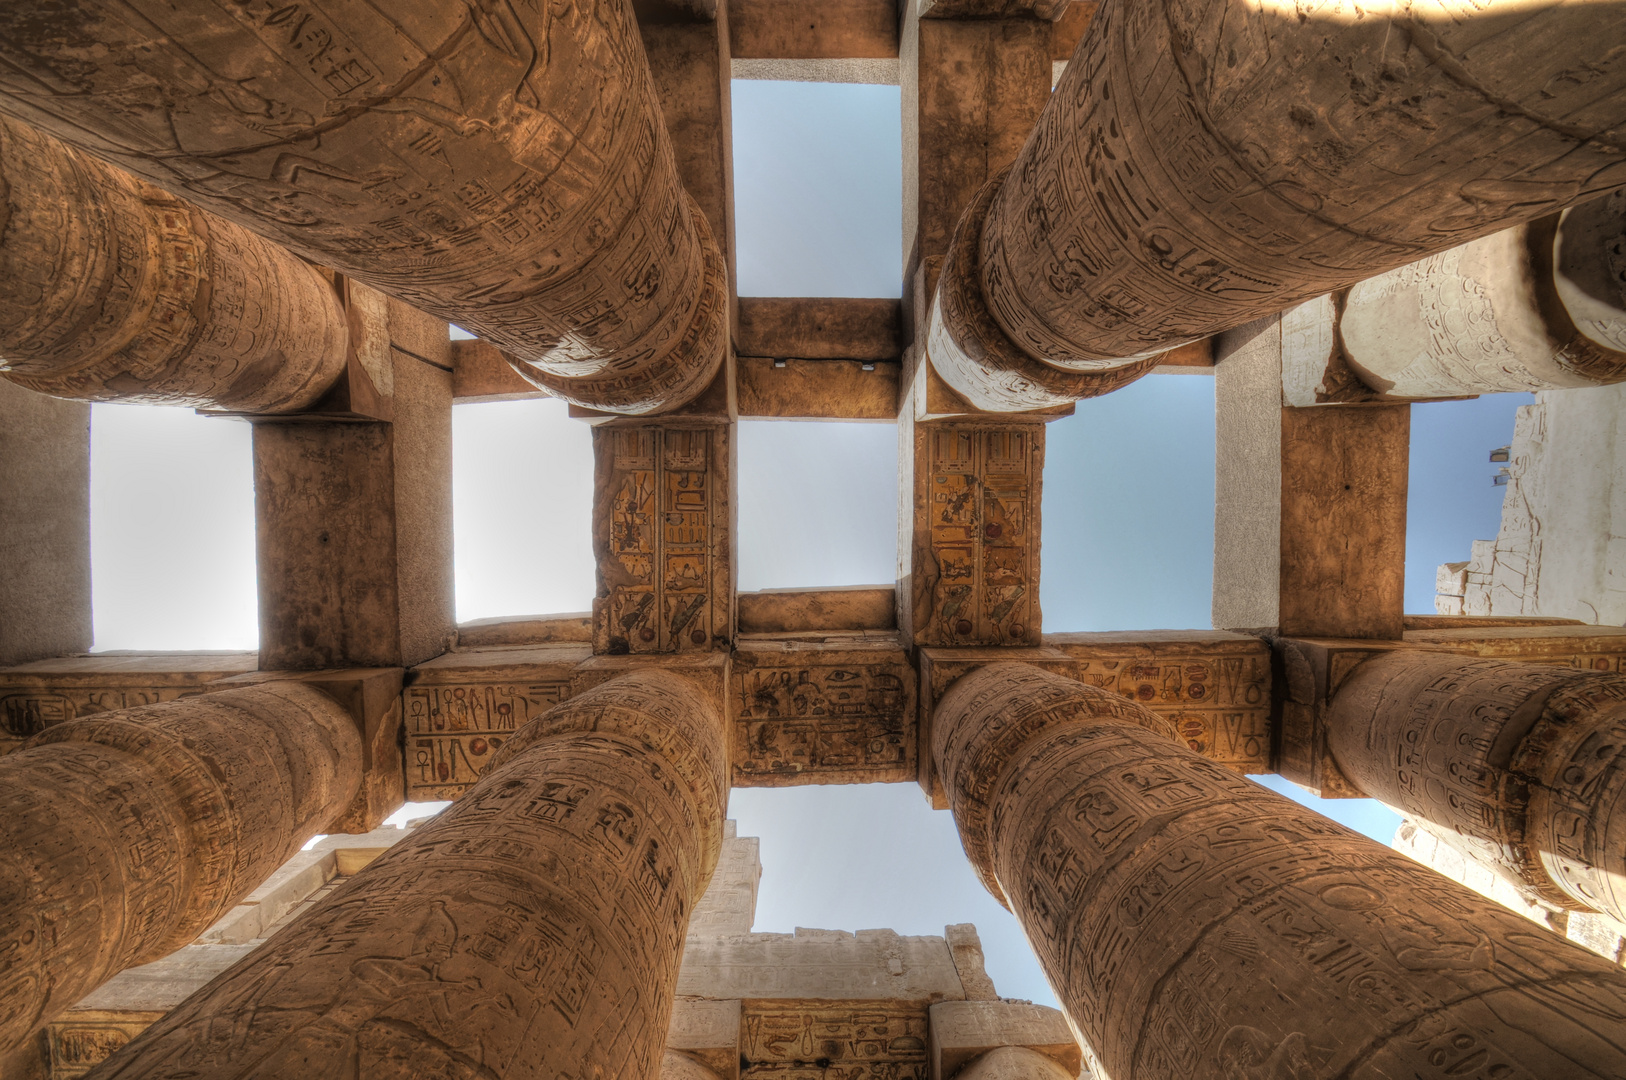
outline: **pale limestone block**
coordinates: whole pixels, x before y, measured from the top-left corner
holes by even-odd
[[[1270,317],[1222,334],[1216,342],[1216,507],[1212,626],[1223,629],[1276,627],[1279,615],[1281,503],[1281,329],[1279,317]]]
[[[755,837],[740,838],[734,835],[735,823],[730,820],[716,869],[706,890],[690,918],[688,937],[719,937],[749,933],[754,919],[756,901],[761,872],[759,839]]]
[[[675,1002],[666,1042],[667,1051],[680,1051],[701,1063],[723,1080],[738,1080],[740,1047],[741,1001],[737,1000],[697,1000],[681,999]]]
[[[1008,1046],[994,1049],[973,1060],[958,1073],[961,1080],[1073,1080],[1078,1074],[1065,1069],[1053,1059],[1043,1054],[1023,1047]]]
[[[973,924],[965,923],[945,926],[945,936],[967,1000],[979,1001],[1000,999],[993,983],[985,971],[985,961],[980,939]]]
[[[71,1019],[75,1013],[86,1010],[131,1012],[136,1011],[168,1011],[257,948],[258,942],[224,945],[189,945],[156,961],[126,969],[83,998],[68,1010],[64,1017]]]
[[[1571,912],[1565,932],[1567,938],[1595,953],[1618,963],[1623,960],[1622,952],[1626,942],[1621,924],[1604,915],[1584,912]]]
[[[968,1000],[939,1003],[931,1007],[930,1080],[949,1080],[972,1060],[998,1047],[1025,1047],[1056,1063],[1069,1077],[1076,1076],[1082,1063],[1081,1052],[1064,1015],[1056,1009],[1024,1003]]]
[[[676,987],[678,996],[715,999],[741,998],[924,1001],[962,1000],[964,993],[947,944],[942,937],[901,936],[890,930],[840,931],[798,928],[795,934],[752,934],[724,939],[689,939]]]

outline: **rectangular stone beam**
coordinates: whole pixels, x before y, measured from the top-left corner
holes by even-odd
[[[796,590],[777,590],[742,593],[737,596],[738,631],[742,634],[799,633],[829,631],[891,631],[896,629],[894,587],[853,586]]]
[[[862,361],[897,361],[902,354],[902,303],[895,299],[746,297],[740,300],[740,324],[735,346],[741,355],[783,359],[840,359]]]
[[[1220,336],[1216,349],[1216,506],[1213,625],[1229,629],[1259,629],[1288,635],[1398,640],[1403,628],[1406,507],[1409,449],[1409,405],[1295,409],[1282,406],[1280,375],[1283,338],[1280,317],[1271,317]]]
[[[741,59],[794,59],[798,60],[892,58],[899,56],[898,7],[893,0],[731,0],[727,3],[731,56]]]
[[[892,422],[898,410],[901,365],[895,361],[819,360],[776,360],[766,357],[740,356],[736,365],[737,408],[740,418],[761,419],[869,421]]]
[[[727,650],[734,631],[733,468],[734,443],[730,424],[672,418],[655,421],[609,421],[593,428],[595,464],[593,542],[598,568],[598,588],[593,607],[593,651],[602,654],[671,654]]]
[[[390,399],[394,422],[265,421],[256,424],[254,438],[261,665],[264,670],[413,665],[444,651],[454,623],[451,518],[451,353],[446,324],[358,286],[353,291],[371,298],[361,317],[363,346],[382,355],[383,391]]]
[[[90,404],[47,397],[0,378],[0,665],[88,651],[92,643],[89,511]]]

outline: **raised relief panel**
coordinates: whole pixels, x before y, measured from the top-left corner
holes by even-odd
[[[743,1002],[740,1038],[743,1080],[926,1080],[929,1069],[927,1051],[929,1024],[927,1009],[886,1000],[831,1003],[750,1000]]]
[[[1480,657],[1528,663],[1550,663],[1589,671],[1626,672],[1626,628],[1584,625],[1472,627],[1408,630],[1403,635],[1405,643],[1449,649]]]
[[[780,636],[742,636],[736,646],[729,683],[729,704],[733,735],[733,783],[738,786],[785,786],[801,784],[907,782],[915,776],[915,674],[896,634],[854,631]]]
[[[73,1018],[52,1022],[47,1029],[50,1080],[72,1080],[83,1076],[129,1042],[165,1014],[161,1011],[121,1011],[115,1012],[77,1012],[69,1015]]]
[[[911,553],[910,624],[918,645],[1037,645],[1040,637],[1039,578],[1039,516],[1045,430],[1041,424],[991,426],[941,423],[914,426],[915,480],[913,549]]]
[[[637,423],[595,426],[593,437],[596,463],[594,529],[599,585],[594,604],[593,649],[600,654],[658,654],[726,649],[732,636],[732,569],[729,513],[731,481],[729,431],[726,424],[672,425]]]
[[[468,790],[488,766],[498,747],[517,729],[571,695],[571,676],[576,665],[591,655],[586,644],[557,644],[540,646],[481,649],[449,653],[411,670],[403,697],[405,729],[405,790],[408,801],[455,800]]]
[[[54,724],[97,713],[172,700],[204,691],[211,682],[257,670],[258,662],[256,653],[158,653],[154,654],[107,654],[42,660],[0,670],[0,753],[9,752],[29,737]]]

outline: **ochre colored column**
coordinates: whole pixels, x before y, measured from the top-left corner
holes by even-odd
[[[656,1080],[688,921],[718,859],[727,786],[723,719],[683,676],[648,671],[622,676],[571,699],[514,733],[477,784],[440,817],[422,827],[244,961],[187,1000],[103,1065],[103,1077],[247,1077],[486,1077],[554,1079],[561,1076]]]
[[[359,784],[363,749],[351,715],[321,692],[295,683],[268,683],[55,724],[0,761],[0,1055],[113,975],[129,966],[157,959],[189,943],[243,898],[350,804]]]
[[[1351,1080],[1403,1077],[1613,1077],[1626,1059],[1626,973],[1406,858],[1197,756],[1179,744],[1169,723],[1125,698],[1023,665],[1006,663],[982,668],[954,683],[933,717],[934,749],[965,848],[989,889],[1016,913],[1062,1002],[1108,1075],[1125,1080],[1230,1080],[1237,1077],[1339,1077]]]
[[[727,349],[728,288],[725,264],[704,216],[680,184],[630,3],[562,5],[397,0],[386,7],[329,0],[241,5],[199,0],[71,0],[48,7],[19,3],[0,8],[7,66],[0,78],[0,111],[22,118],[237,223],[511,351],[526,378],[581,406],[639,415],[682,404],[710,383]]]
[[[1099,372],[1109,388],[1133,360],[1237,326],[1447,248],[1607,192],[1626,181],[1626,156],[1616,131],[1626,113],[1626,69],[1607,58],[1626,34],[1626,10],[1617,6],[1495,3],[1467,9],[1446,0],[1424,0],[1382,9],[1264,3],[1105,0],[1093,19],[1009,177],[960,219],[964,237],[945,262],[929,340],[932,360],[949,385],[985,409],[1048,405],[1059,391],[1025,380],[1015,358],[1070,372]]]
[[[317,270],[280,247],[16,121],[0,119],[0,185],[4,226],[0,234],[0,373],[26,388],[63,398],[207,407],[254,413],[294,412],[314,404],[344,372],[348,338],[345,318],[332,284]]]
[[[1515,883],[1532,887],[1545,899],[1567,908],[1599,911],[1626,922],[1626,676],[1434,653],[1402,652],[1365,661],[1336,692],[1327,720],[1330,748],[1340,769],[1365,792],[1431,825],[1450,842]]]
[[[1075,1076],[1053,1059],[1030,1048],[1018,1046],[1002,1046],[988,1051],[975,1058],[955,1074],[955,1080],[1074,1080]]]

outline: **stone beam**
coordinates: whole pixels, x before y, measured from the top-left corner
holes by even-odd
[[[1019,1047],[1046,1058],[1062,1077],[1079,1077],[1083,1066],[1082,1053],[1062,1013],[1056,1009],[1024,1003],[995,1000],[942,1001],[930,1008],[930,1080],[950,1080],[979,1058],[1001,1048]],[[1013,1080],[1023,1076],[1040,1077],[1044,1073],[1018,1071],[1002,1074]]]
[[[90,405],[53,399],[0,380],[0,505],[6,508],[0,515],[0,665],[88,651],[92,643],[89,509]],[[0,721],[7,732],[12,726],[9,712]]]
[[[728,0],[727,7],[731,55],[737,59],[795,60],[896,58],[899,54],[898,8],[893,0]]]
[[[799,633],[821,631],[891,631],[896,629],[895,589],[891,587],[852,586],[796,590],[771,590],[737,594],[738,630],[743,634]]]
[[[550,13],[528,18],[424,0],[396,3],[388,13],[326,0],[297,9],[269,6],[235,14],[211,4],[140,0],[117,7],[79,0],[48,12],[12,7],[0,13],[0,38],[8,42],[11,74],[0,82],[0,109],[299,253],[511,350],[530,380],[584,407],[642,415],[678,406],[708,386],[727,353],[728,272],[703,210],[683,190],[630,4],[608,6],[579,21]],[[80,63],[83,48],[95,50],[97,64]]]
[[[895,420],[899,405],[901,365],[896,361],[774,359],[757,356],[740,356],[736,363],[737,408],[740,418],[763,419],[871,421],[890,422]]]
[[[792,359],[815,360],[897,361],[903,353],[901,301],[887,299],[746,297],[740,301],[740,332],[736,340],[737,351],[743,356],[763,357],[778,360]]]
[[[1216,353],[1216,506],[1213,626],[1230,629],[1263,629],[1299,636],[1398,639],[1402,633],[1409,442],[1409,405],[1312,409],[1283,408],[1280,387],[1281,358],[1286,342],[1283,319],[1274,316],[1221,336]]]
[[[412,665],[444,651],[454,623],[451,536],[451,363],[447,324],[355,284],[352,293],[362,350],[376,355],[383,391],[394,417],[392,423],[257,422],[254,437],[261,668],[267,670]]]
[[[1600,60],[1626,26],[1626,12],[1612,11],[1605,22],[1564,4],[1487,10],[1466,17],[1441,0],[1370,18],[1298,18],[1285,9],[1254,7],[1238,19],[1224,0],[1183,7],[1103,8],[1094,15],[1020,159],[964,210],[930,317],[931,361],[950,384],[979,407],[1015,411],[1049,403],[1067,388],[1045,382],[1096,375],[1111,390],[1157,352],[1232,328],[1464,242],[1605,194],[1626,179],[1626,155],[1609,134],[1626,108],[1626,75]],[[1343,58],[1336,76],[1306,58],[1327,55]],[[1594,39],[1578,55],[1569,43],[1577,33]],[[1575,82],[1561,72],[1589,71]]]

